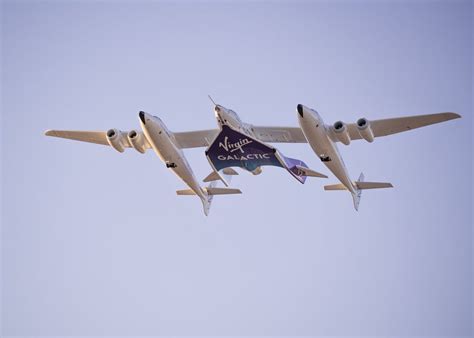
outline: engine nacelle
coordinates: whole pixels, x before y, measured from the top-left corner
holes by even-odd
[[[338,141],[339,141],[345,145],[349,145],[351,141],[350,136],[348,132],[347,127],[345,123],[341,121],[336,121],[338,122],[335,122],[332,128]]]
[[[138,132],[134,130],[131,130],[128,134],[127,136],[130,143],[134,149],[143,154],[146,151],[147,147],[147,142],[145,137],[143,133],[142,132]]]
[[[126,138],[125,138],[120,130],[116,129],[109,129],[106,134],[107,140],[110,145],[111,146],[116,150],[121,153],[124,152],[125,147],[127,144]]]
[[[359,133],[362,138],[369,142],[373,142],[374,140],[374,135],[370,125],[370,121],[364,118],[359,118],[356,123],[358,130]]]

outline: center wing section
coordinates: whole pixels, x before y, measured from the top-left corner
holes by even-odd
[[[210,144],[219,132],[219,129],[211,129],[209,130],[203,130],[184,132],[173,132],[176,141],[178,146],[182,149],[190,148],[205,147],[209,146]]]
[[[255,126],[251,126],[251,130],[253,131],[255,138],[263,142],[278,143],[308,143],[300,128],[294,127],[277,127]],[[181,149],[203,147],[208,147],[220,131],[219,129],[211,129],[209,130],[203,130],[184,132],[177,132],[173,133],[178,145]]]
[[[265,166],[275,166],[284,168],[301,183],[305,182],[307,176],[316,176],[307,173],[317,173],[309,169],[303,161],[286,157],[275,148],[247,135],[239,132],[224,124],[221,130],[212,143],[205,152],[209,162],[216,172],[229,167],[239,167],[251,172],[254,172],[258,167]],[[318,177],[325,177],[323,175]],[[308,171],[303,170],[308,169]]]
[[[263,142],[278,143],[308,143],[302,131],[299,127],[278,127],[256,126],[252,126],[252,130],[256,138]]]

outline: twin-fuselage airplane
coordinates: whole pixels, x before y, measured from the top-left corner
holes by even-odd
[[[221,180],[228,187],[231,175],[238,174],[230,167],[240,167],[257,175],[261,173],[263,165],[273,165],[285,168],[299,181],[303,184],[306,177],[328,177],[306,167],[304,162],[286,157],[275,148],[266,143],[309,143],[314,152],[341,183],[325,186],[325,190],[348,190],[352,195],[355,208],[357,211],[362,190],[393,187],[390,183],[376,182],[365,182],[362,173],[356,182],[351,180],[337,147],[337,141],[349,146],[352,140],[363,139],[371,143],[376,138],[446,121],[461,117],[455,113],[440,113],[370,121],[364,118],[359,119],[355,124],[346,124],[340,121],[326,126],[316,110],[297,104],[297,115],[300,127],[278,127],[256,126],[243,122],[235,112],[215,103],[214,111],[220,129],[214,129],[184,132],[171,132],[159,118],[140,111],[139,118],[142,131],[132,130],[128,133],[113,128],[107,131],[83,131],[47,130],[45,135],[99,144],[109,145],[121,153],[127,148],[133,148],[142,154],[148,149],[152,149],[161,159],[190,189],[176,191],[180,195],[197,195],[203,204],[204,214],[208,214],[213,195],[230,194],[240,194],[241,190],[227,187],[216,187],[216,181]],[[213,170],[203,181],[212,183],[206,187],[201,187],[183,153],[183,149],[207,146],[206,155]],[[252,151],[245,153],[247,148]]]

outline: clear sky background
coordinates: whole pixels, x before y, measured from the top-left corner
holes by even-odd
[[[472,330],[472,3],[455,1],[381,2],[178,2],[41,2],[3,1],[2,6],[2,335],[213,335],[470,336]],[[243,172],[234,182],[243,195],[215,197],[209,218],[204,216],[198,198],[176,196],[175,190],[186,188],[152,152],[142,155],[130,149],[122,155],[107,147],[44,137],[45,129],[126,130],[139,127],[138,110],[144,110],[162,118],[171,130],[180,131],[217,127],[208,94],[224,106],[234,109],[244,121],[256,124],[297,126],[296,106],[299,102],[318,110],[328,124],[340,119],[351,123],[363,116],[372,119],[449,111],[461,113],[462,119],[377,140],[372,144],[360,141],[339,148],[354,179],[362,170],[368,180],[393,182],[395,189],[363,192],[359,213],[354,211],[349,193],[323,191],[323,185],[337,182],[306,144],[279,146],[285,155],[303,159],[310,167],[330,175],[329,179],[310,179],[302,186],[281,168],[266,168],[260,177]],[[199,179],[211,172],[202,148],[185,152]]]

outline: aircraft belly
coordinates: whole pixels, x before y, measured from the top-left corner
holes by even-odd
[[[321,160],[324,165],[351,191],[353,191],[352,184],[344,164],[336,148],[336,146],[328,137],[323,127],[315,128],[310,127],[312,130],[304,130],[307,128],[303,128],[304,133],[312,149]]]
[[[173,162],[177,160],[179,156],[178,150],[169,137],[163,133],[161,134],[151,133],[149,138],[151,142],[152,147],[159,157],[165,162]]]
[[[167,167],[170,169],[195,192],[198,196],[203,197],[203,194],[192,171],[189,166],[186,159],[182,153],[168,136],[163,133],[159,134],[151,133],[150,138],[152,147],[161,160],[166,163]]]
[[[201,192],[199,188],[199,185],[196,180],[192,172],[185,161],[181,158],[178,162],[176,168],[171,168],[172,171],[182,180],[192,189],[199,195],[202,195],[197,191]]]

